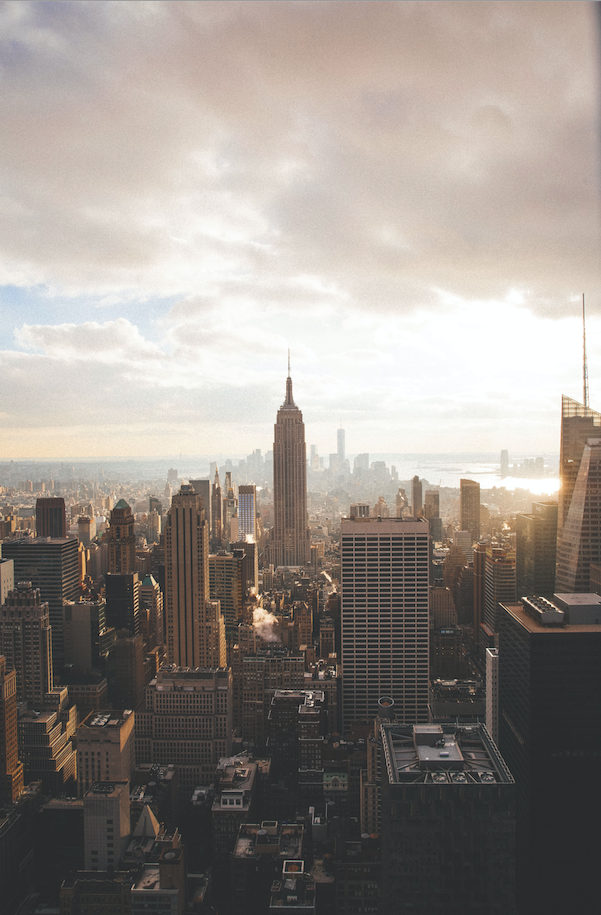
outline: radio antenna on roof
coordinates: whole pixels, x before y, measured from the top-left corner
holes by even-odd
[[[588,408],[589,404],[588,366],[587,366],[586,343],[585,311],[585,296],[583,292],[582,299],[582,310],[583,332],[583,400],[584,406]]]

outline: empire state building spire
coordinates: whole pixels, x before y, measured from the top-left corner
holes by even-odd
[[[310,557],[310,537],[307,516],[306,455],[304,424],[301,412],[294,402],[290,372],[290,358],[288,355],[288,376],[286,380],[286,398],[278,412],[274,432],[274,525],[267,548],[268,561],[276,566],[301,566],[307,563]]]
[[[292,381],[290,371],[290,350],[288,350],[288,374],[286,382],[286,395],[284,405],[283,403],[282,409],[288,408],[292,408],[296,409],[296,405],[294,403],[292,389]]]

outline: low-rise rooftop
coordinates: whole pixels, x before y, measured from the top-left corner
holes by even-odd
[[[262,824],[241,824],[233,856],[238,858],[259,857],[266,854],[288,859],[301,859],[304,830],[301,825],[287,825],[281,824],[276,821],[262,821]]]

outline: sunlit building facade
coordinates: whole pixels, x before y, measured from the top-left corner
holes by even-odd
[[[584,446],[580,460],[578,473],[571,494],[570,504],[558,538],[557,555],[557,565],[555,586],[558,593],[581,592],[587,593],[591,590],[590,581],[590,563],[598,563],[601,559],[601,437],[596,439],[590,438]]]
[[[286,398],[278,412],[274,432],[273,466],[274,472],[274,524],[267,547],[268,561],[275,566],[303,566],[310,560],[310,536],[307,518],[307,499],[305,431],[302,413],[293,401],[292,380],[289,374],[286,383]]]
[[[201,497],[188,485],[183,485],[179,493],[174,495],[167,519],[165,533],[165,555],[167,648],[169,661],[184,668],[211,668],[224,667],[226,663],[225,628],[219,602],[210,599],[209,578],[209,532]]]

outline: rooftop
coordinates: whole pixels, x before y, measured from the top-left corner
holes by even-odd
[[[121,711],[115,710],[108,710],[106,711],[93,711],[80,723],[79,728],[120,728],[130,716],[133,710],[125,710]]]
[[[128,790],[129,783],[126,781],[98,781],[93,783],[86,793],[84,797],[94,797],[115,798],[120,796],[123,792]]]
[[[276,821],[264,821],[260,824],[241,824],[234,852],[234,857],[242,858],[247,857],[257,857],[263,854],[269,854],[288,859],[297,859],[301,858],[304,831],[302,826],[281,824]]]
[[[382,723],[381,734],[389,781],[396,784],[481,785],[512,784],[514,780],[499,752],[482,724],[446,725],[410,725],[390,723]]]
[[[560,635],[584,633],[596,633],[601,634],[601,623],[576,624],[563,621],[563,625],[544,625],[532,616],[526,611],[521,603],[501,603],[501,606],[505,609],[527,630],[532,633],[541,634],[548,634],[550,637]]]

